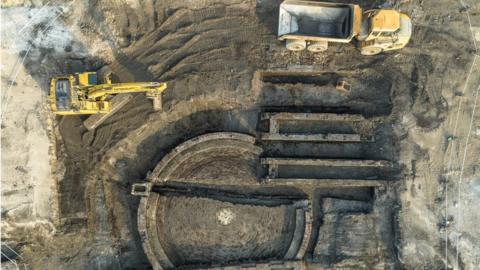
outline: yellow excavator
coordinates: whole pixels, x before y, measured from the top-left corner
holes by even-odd
[[[167,83],[149,82],[112,83],[111,76],[105,76],[103,83],[98,83],[97,72],[84,72],[71,75],[52,77],[50,84],[50,90],[49,101],[52,111],[57,115],[79,115],[108,114],[115,110],[115,105],[112,99],[127,93],[145,93],[147,97],[153,100],[153,105],[155,109],[161,109],[161,95],[167,88]],[[119,104],[123,104],[126,102],[115,102]]]

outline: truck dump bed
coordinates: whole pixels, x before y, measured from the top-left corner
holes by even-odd
[[[355,5],[306,1],[286,0],[280,5],[279,18],[278,36],[281,40],[289,38],[298,39],[314,40],[321,39],[349,42],[353,36]]]

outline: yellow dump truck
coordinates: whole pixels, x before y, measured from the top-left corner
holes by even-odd
[[[322,52],[328,49],[328,42],[350,43],[355,37],[355,42],[363,55],[374,55],[386,51],[404,48],[410,39],[412,32],[412,25],[411,20],[407,15],[391,9],[378,9],[363,11],[359,5],[308,1],[286,0],[280,5],[278,31],[278,39],[286,41],[286,49],[294,51],[298,51],[306,49],[313,52]]]

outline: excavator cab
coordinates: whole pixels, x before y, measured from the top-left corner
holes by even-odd
[[[59,78],[54,82],[55,92],[55,102],[56,108],[58,111],[62,111],[69,110],[71,106],[71,96],[70,98],[71,89],[70,80],[67,78]]]
[[[69,75],[67,76],[58,76],[51,79],[50,84],[50,89],[49,100],[50,106],[52,110],[55,114],[63,115],[74,114],[78,107],[78,95],[75,90],[76,86],[76,81],[75,76]]]
[[[92,101],[88,101],[88,90],[93,86],[97,85],[96,76],[95,72],[88,72],[84,73],[78,73],[74,75],[52,77],[50,84],[50,91],[49,100],[50,106],[53,112],[58,115],[78,115],[85,114],[108,113],[110,110],[110,103],[104,100]]]
[[[85,72],[81,73],[76,73],[75,76],[79,86],[88,86],[97,85],[98,83],[97,77],[97,73],[95,72]]]
[[[51,106],[54,112],[65,115],[68,114],[74,114],[75,112],[79,113],[80,103],[79,99],[82,99],[85,95],[85,93],[81,91],[79,93],[78,89],[82,89],[82,87],[87,87],[97,85],[97,76],[96,72],[86,72],[82,73],[77,73],[73,76],[61,76],[52,78],[51,83],[51,92],[50,96],[51,100]],[[98,109],[102,112],[102,107]]]
[[[385,51],[400,49],[406,46],[412,34],[412,26],[411,19],[406,15],[395,10],[385,9],[380,10],[371,10],[365,11],[363,15],[362,28],[358,37],[360,50],[363,55],[375,55]]]

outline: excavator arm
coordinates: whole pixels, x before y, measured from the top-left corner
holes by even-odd
[[[138,93],[145,92],[148,98],[152,98],[160,96],[167,88],[167,83],[149,82],[140,82],[138,83],[127,83],[107,84],[95,85],[88,88],[87,95],[88,100],[95,100],[102,99],[108,95],[112,95],[126,93]]]

